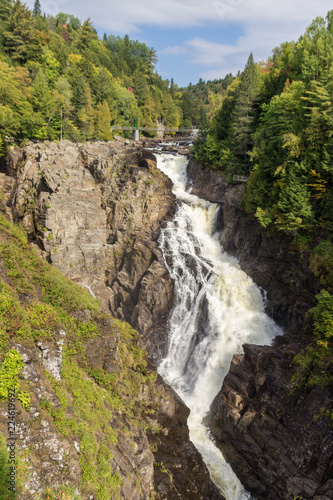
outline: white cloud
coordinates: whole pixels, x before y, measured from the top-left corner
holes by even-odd
[[[149,32],[149,26],[178,29],[203,26],[207,28],[220,26],[221,30],[230,23],[236,24],[243,35],[232,45],[222,44],[198,38],[189,39],[184,45],[169,46],[158,52],[162,55],[182,56],[182,62],[186,56],[190,63],[208,67],[199,75],[206,79],[222,76],[229,72],[235,73],[243,68],[250,52],[253,52],[255,60],[267,59],[272,49],[285,41],[297,40],[316,16],[324,16],[332,6],[329,0],[163,0],[159,1],[153,0],[94,0],[93,4],[85,0],[41,0],[42,10],[55,15],[60,11],[74,14],[82,21],[90,16],[96,26],[107,33],[135,36]],[[32,8],[35,0],[26,0],[28,6]]]
[[[178,45],[174,46],[170,46],[160,51],[159,50],[159,54],[164,55],[173,55],[177,56],[185,54],[188,52],[186,46],[181,46]]]
[[[233,45],[221,44],[204,40],[199,38],[194,38],[194,39],[187,41],[186,45],[192,49],[191,54],[191,62],[210,66],[218,64],[223,64],[228,57],[236,55],[238,51],[238,47]]]
[[[42,10],[54,14],[60,11],[72,13],[82,19],[91,17],[95,24],[110,32],[126,32],[130,33],[137,32],[142,25],[151,25],[175,28],[205,25],[210,22],[219,23],[234,22],[249,25],[265,26],[274,23],[274,30],[286,24],[292,24],[297,32],[318,15],[325,15],[331,6],[329,0],[284,0],[208,0],[163,0],[159,2],[155,0],[126,0],[120,1],[96,0],[92,3],[80,0],[41,0]],[[27,6],[33,7],[34,0],[27,0]]]

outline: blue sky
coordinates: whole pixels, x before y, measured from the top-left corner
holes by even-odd
[[[84,0],[40,0],[42,11],[54,15],[61,11],[75,15],[82,21],[90,17],[100,36],[104,33],[122,36],[127,33],[132,38],[144,42],[157,51],[159,61],[156,68],[163,78],[172,79],[180,86],[184,86],[191,82],[196,83],[201,77],[205,80],[221,78],[230,72],[234,74],[243,69],[251,50],[256,61],[268,59],[273,48],[286,41],[297,40],[314,18],[319,16],[324,17],[333,6],[331,0],[96,0],[92,2]],[[35,0],[27,0],[26,4],[32,9]]]

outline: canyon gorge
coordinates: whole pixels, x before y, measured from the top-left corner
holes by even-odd
[[[4,195],[1,211],[5,219],[22,225],[35,255],[47,262],[99,300],[103,316],[96,319],[98,333],[95,337],[83,336],[74,354],[66,354],[81,370],[84,378],[98,384],[103,375],[121,374],[123,405],[146,406],[142,412],[127,414],[125,409],[110,410],[109,426],[117,431],[108,464],[119,479],[112,498],[142,499],[237,500],[241,498],[323,500],[332,499],[333,473],[332,425],[319,410],[333,404],[330,388],[304,386],[303,371],[293,360],[304,346],[308,333],[307,311],[314,306],[319,285],[306,260],[300,260],[288,237],[270,237],[253,218],[239,208],[244,185],[227,184],[221,174],[203,169],[191,159],[187,167],[188,145],[180,147],[173,143],[158,144],[149,140],[137,142],[116,138],[112,141],[80,144],[63,141],[59,143],[29,143],[25,147],[13,149],[2,160],[0,180]],[[62,432],[52,412],[47,412],[48,403],[59,409],[62,404],[59,389],[62,379],[62,347],[69,352],[68,335],[59,329],[53,337],[26,342],[14,337],[10,339],[9,347],[19,352],[25,362],[21,377],[31,393],[30,410],[21,408],[17,417],[20,446],[28,451],[28,478],[24,498],[33,500],[46,486],[54,488],[66,482],[85,499],[106,498],[90,485],[82,487],[82,439],[73,430]],[[211,305],[206,297],[196,304],[185,301],[188,314],[196,308],[198,327],[190,344],[190,351],[198,351],[202,365],[183,355],[178,346],[171,353],[168,333],[173,325],[180,325],[181,336],[191,329],[192,315],[186,324],[174,320],[178,306],[184,306],[177,285],[177,275],[184,280],[186,266],[195,272],[190,288],[196,298],[210,285],[212,270],[224,260],[233,271],[229,283],[226,277],[220,287],[235,287],[235,281],[240,280],[240,294],[251,289],[259,316],[250,309],[239,329],[234,331],[232,316],[227,326],[231,347],[221,373],[213,365],[212,372],[218,379],[212,403],[201,416],[205,428],[243,485],[229,492],[208,469],[190,438],[187,425],[194,386],[208,365],[212,350],[206,343],[208,336],[215,331],[207,311],[215,310],[217,331],[225,319],[218,303]],[[196,205],[204,207],[209,236],[214,236],[214,257],[205,254],[194,226],[179,221],[182,208],[194,212]],[[195,234],[193,248],[179,247],[184,260],[174,264],[172,253],[185,232],[178,239],[172,232],[180,228]],[[175,190],[178,180],[160,163],[163,159],[172,163],[174,157],[182,164],[182,192]],[[177,352],[183,359],[182,378],[168,377],[166,367],[177,358]],[[80,308],[72,315],[87,326],[93,318],[89,308]],[[76,391],[66,382],[68,403],[66,417],[70,419]],[[145,369],[133,361],[139,348],[148,352]],[[140,374],[135,392],[126,379],[126,370]],[[10,285],[11,275],[4,259],[0,263],[1,278]],[[35,286],[30,295],[37,301],[42,299],[44,291]],[[108,431],[104,428],[95,433],[96,442],[102,442]],[[0,426],[5,429],[6,413],[2,403]],[[132,351],[122,358],[125,344],[128,350],[130,334]],[[201,212],[195,212],[193,221],[201,224]],[[20,298],[21,302],[32,300],[26,291]],[[242,335],[252,322],[253,326],[248,337]],[[128,333],[129,325],[140,334]],[[187,312],[179,309],[178,316],[185,317]],[[232,340],[240,333],[236,348]],[[233,318],[243,314],[235,309]],[[229,350],[225,343],[220,349]]]

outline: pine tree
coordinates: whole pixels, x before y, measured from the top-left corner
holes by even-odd
[[[231,138],[232,142],[232,146],[236,155],[239,156],[248,166],[248,152],[252,144],[251,134],[253,131],[252,126],[254,119],[254,109],[259,92],[258,84],[259,82],[259,78],[257,66],[254,62],[252,53],[251,52],[244,70],[241,76],[241,80],[234,113]]]
[[[281,191],[277,205],[277,220],[276,222],[278,229],[285,231],[294,231],[300,228],[305,227],[310,224],[313,217],[312,207],[310,201],[310,194],[306,185],[291,171],[286,181],[286,185]]]
[[[33,85],[31,89],[31,97],[30,101],[32,105],[35,112],[40,114],[48,119],[54,105],[51,92],[48,85],[48,79],[43,69],[40,69],[35,77]]]
[[[77,125],[78,115],[81,109],[86,106],[87,102],[87,85],[84,78],[80,73],[78,75],[73,86],[73,92],[71,100],[72,106],[72,118]]]
[[[79,129],[85,140],[92,140],[94,137],[95,126],[94,122],[95,116],[94,110],[92,105],[91,94],[90,88],[87,85],[85,97],[86,101],[85,106],[80,109],[78,113],[78,125]]]
[[[32,14],[34,17],[41,16],[42,14],[40,1],[39,0],[35,0],[34,6]]]
[[[33,25],[31,11],[23,4],[18,0],[16,0],[12,6],[11,15],[8,26],[8,30],[4,32],[4,48],[14,60],[20,63],[24,63],[29,59],[37,59],[41,52],[41,46],[39,45]]]
[[[80,36],[80,41],[82,45],[87,46],[88,46],[91,41],[95,39],[96,41],[97,39],[97,33],[90,18],[86,19],[88,20],[85,20],[82,26]]]
[[[134,94],[138,102],[139,106],[144,106],[145,103],[147,99],[148,93],[147,77],[141,72],[137,71],[134,73],[133,80],[133,84]]]
[[[111,116],[109,108],[107,101],[103,101],[102,103],[98,104],[95,114],[95,135],[96,139],[98,139],[106,141],[111,140],[112,136],[111,135]]]

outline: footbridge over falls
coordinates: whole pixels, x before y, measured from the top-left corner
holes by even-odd
[[[162,127],[164,126],[156,127],[147,127],[131,126],[115,125],[110,127],[112,131],[132,131],[133,133],[132,138],[135,140],[139,140],[140,135],[140,131],[145,132],[156,132],[162,135],[165,133],[182,134],[190,134],[194,136],[198,134],[198,129],[194,128],[180,128]]]

